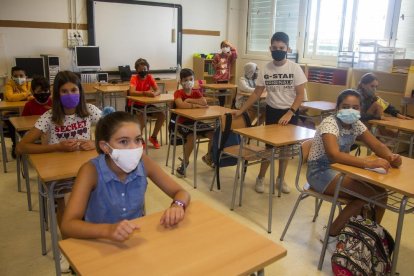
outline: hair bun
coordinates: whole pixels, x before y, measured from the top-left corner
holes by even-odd
[[[107,115],[116,111],[112,106],[108,106],[104,107],[101,113],[101,116],[104,117]]]

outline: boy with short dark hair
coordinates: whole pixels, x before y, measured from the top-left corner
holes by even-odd
[[[33,78],[31,82],[31,86],[32,94],[34,98],[26,103],[22,112],[21,116],[41,115],[50,109],[52,105],[52,101],[50,97],[51,93],[50,92],[50,84],[46,77],[38,76]]]
[[[263,69],[259,71],[259,76],[256,82],[256,86],[255,90],[249,98],[244,106],[239,110],[234,112],[235,116],[239,116],[249,108],[254,103],[259,99],[265,88],[267,92],[266,103],[266,125],[273,124],[278,124],[283,125],[292,124],[296,125],[298,121],[298,110],[304,98],[304,87],[307,80],[304,73],[299,65],[287,59],[287,53],[289,49],[289,36],[283,32],[276,32],[271,39],[271,44],[269,48],[271,52],[273,60],[266,65]],[[264,193],[264,185],[263,180],[270,162],[262,162],[259,174],[256,180],[255,190],[259,193]],[[278,178],[286,170],[287,162],[285,159],[284,166],[279,162]],[[284,181],[282,187],[282,193],[288,193],[291,191]]]
[[[174,103],[177,108],[207,108],[208,106],[206,100],[198,89],[194,89],[194,73],[191,69],[185,68],[180,71],[180,83],[183,88],[174,92]],[[176,173],[177,177],[185,177],[185,169],[189,163],[189,157],[193,149],[194,136],[192,131],[186,128],[179,126],[177,129],[180,134],[185,139],[184,150],[184,159],[181,165],[177,168]],[[208,153],[201,158],[207,165],[212,166],[212,162],[210,154],[212,145],[213,131],[210,130],[202,131],[197,130],[197,134],[210,139],[208,143]],[[177,123],[193,125],[194,122],[188,119],[180,117]],[[199,127],[202,124],[198,124]]]

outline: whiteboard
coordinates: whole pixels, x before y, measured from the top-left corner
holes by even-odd
[[[93,34],[89,29],[90,45],[92,41],[93,43],[100,48],[100,57],[101,69],[104,71],[118,71],[118,65],[129,65],[133,70],[135,61],[139,58],[145,58],[149,62],[151,71],[156,70],[174,70],[178,63],[181,63],[181,5],[168,4],[156,5],[162,3],[148,2],[144,2],[148,4],[141,4],[137,1],[105,1],[93,1],[93,7],[88,7],[88,9],[93,8]],[[90,13],[88,10],[88,22],[92,22],[89,19]]]

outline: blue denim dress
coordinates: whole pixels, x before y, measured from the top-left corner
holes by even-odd
[[[319,159],[308,161],[307,178],[309,185],[316,191],[323,194],[328,186],[332,181],[339,173],[331,168],[331,163],[326,154],[319,158]],[[348,134],[343,133],[343,128],[341,124],[337,119],[336,121],[338,125],[339,131],[338,144],[341,152],[349,153],[351,147],[355,142],[356,136],[352,131]]]

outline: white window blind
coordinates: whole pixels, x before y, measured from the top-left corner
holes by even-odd
[[[272,33],[273,27],[273,0],[249,0],[248,17],[248,24],[247,47],[247,52],[267,51],[270,44],[270,38]]]
[[[299,16],[300,0],[278,0],[276,4],[275,23],[275,27],[274,31],[277,32],[281,31],[286,33],[289,37],[290,41],[290,46],[293,50],[297,50],[297,46],[296,43],[298,31]]]
[[[402,0],[401,5],[400,16],[398,26],[396,45],[396,47],[406,48],[406,58],[414,59],[414,0]]]

